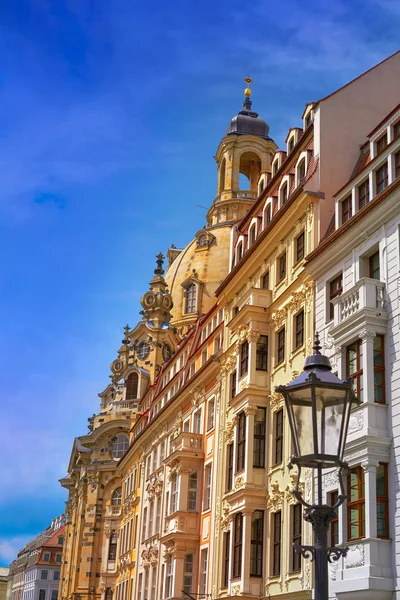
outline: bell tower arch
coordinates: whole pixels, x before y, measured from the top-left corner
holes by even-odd
[[[225,135],[218,147],[215,159],[217,163],[218,173],[217,195],[207,215],[208,226],[214,226],[223,223],[241,219],[258,196],[258,181],[261,174],[270,171],[271,159],[277,148],[276,144],[269,136],[269,125],[252,110],[251,91],[248,86],[244,91],[245,97],[242,110],[232,119]],[[245,81],[248,85],[252,82],[251,78],[246,77]]]

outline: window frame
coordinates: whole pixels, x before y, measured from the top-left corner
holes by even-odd
[[[382,334],[377,334],[374,338],[374,343],[377,338],[381,341],[381,352],[382,357],[381,362],[383,364],[379,365],[375,364],[375,345],[373,345],[373,350],[374,372],[374,402],[378,404],[386,404],[386,397],[385,374],[385,336]],[[378,386],[376,384],[376,377],[375,373],[382,373],[382,400],[377,400],[377,395],[376,390]]]
[[[374,171],[375,175],[376,194],[378,195],[380,193],[388,186],[388,163],[386,160],[383,164]]]
[[[352,194],[349,194],[347,197],[342,200],[340,204],[341,206],[341,224],[343,224],[350,220],[353,215],[352,214]]]
[[[305,254],[305,232],[303,229],[295,239],[295,244],[296,254],[295,252],[296,260],[296,265],[304,258]],[[301,244],[299,243],[301,240]]]
[[[213,398],[208,401],[207,406],[207,432],[212,431],[210,430],[214,429],[215,423],[215,398]]]
[[[287,274],[287,254],[286,250],[280,254],[277,259],[277,284],[281,283],[286,278]]]
[[[342,272],[328,282],[328,286],[329,306],[328,304],[329,312],[328,310],[329,317],[329,321],[334,320],[334,306],[331,301],[338,296],[342,295],[343,291],[343,276]],[[335,288],[332,286],[336,286]]]
[[[357,189],[358,199],[358,208],[359,210],[368,204],[370,200],[370,191],[369,178],[368,178],[360,184]]]
[[[286,347],[285,349],[286,335],[286,327],[284,326],[278,331],[276,335],[277,337],[277,346],[276,361],[276,365],[278,365],[284,362],[285,361]]]
[[[233,442],[227,445],[227,450],[226,485],[226,492],[233,490],[234,478],[234,446]]]
[[[262,275],[261,284],[261,288],[265,290],[269,290],[270,288],[270,273],[269,269]]]
[[[291,507],[291,513],[292,521],[291,525],[292,533],[292,542],[291,565],[291,572],[293,573],[301,571],[301,554],[295,551],[294,545],[296,544],[301,545],[302,537],[302,506],[299,502]]]
[[[264,543],[264,510],[256,510],[252,513],[251,528],[250,562],[250,577],[263,577],[263,565]],[[257,513],[258,519],[254,518]],[[254,526],[257,520],[258,525]]]
[[[203,506],[203,511],[209,511],[211,508],[211,503],[212,481],[212,463],[207,463],[204,468],[204,483]]]
[[[383,481],[384,479],[385,492],[384,496],[378,496],[378,476],[376,479],[376,503],[377,513],[376,517],[377,525],[377,537],[381,539],[389,539],[389,499],[388,476],[388,463],[380,462],[377,469],[380,467],[384,467],[384,472]],[[379,529],[378,524],[380,520],[378,516],[378,504],[384,505],[384,517],[385,529],[384,534],[379,534]]]
[[[331,520],[330,525],[329,534],[330,544],[332,548],[339,544],[339,522],[338,511],[336,507],[336,516]],[[338,499],[339,495],[338,490],[334,490],[328,493],[328,497],[330,506],[334,506]]]
[[[297,313],[294,317],[294,342],[295,350],[301,349],[304,345],[304,341],[305,319],[305,313],[303,309]]]
[[[256,343],[256,371],[268,371],[268,335],[261,334],[258,339]]]
[[[237,376],[237,372],[235,369],[230,375],[230,397],[231,401],[236,395],[237,389],[236,382]]]
[[[240,346],[240,350],[239,373],[239,377],[241,378],[247,375],[249,366],[249,343],[246,339]]]
[[[235,514],[234,523],[234,531],[233,550],[232,579],[240,579],[242,572],[242,565],[243,559],[242,555],[243,545],[243,514],[239,512]]]
[[[394,179],[396,179],[400,177],[400,150],[394,154]]]
[[[272,563],[271,568],[272,576],[279,576],[281,573],[281,551],[282,529],[282,515],[281,511],[276,511],[278,512],[272,513],[272,551],[271,555]]]
[[[356,396],[361,400],[363,399],[364,389],[363,367],[364,363],[363,349],[362,340],[359,339],[346,346],[345,360],[346,360],[346,378],[352,378]],[[355,352],[355,371],[351,373],[351,367],[354,362],[354,358],[350,360],[350,352]]]
[[[185,286],[184,291],[184,310],[185,314],[195,314],[197,310],[197,285],[193,282]]]
[[[224,533],[224,539],[223,541],[224,545],[223,568],[222,588],[224,589],[228,588],[229,583],[230,579],[230,541],[231,533],[229,529],[228,531]]]
[[[283,408],[275,412],[274,417],[274,451],[273,455],[274,461],[274,466],[282,463],[283,459],[283,455],[284,423],[284,413]]]
[[[351,541],[365,538],[365,524],[366,520],[365,515],[365,482],[364,469],[360,466],[356,466],[351,469],[347,477],[347,519],[348,541]],[[356,471],[357,475],[357,500],[351,500],[351,488],[355,486],[351,486],[351,474]],[[352,537],[351,532],[351,528],[353,523],[357,523],[357,526],[361,535]],[[356,509],[358,517],[356,521],[351,521],[351,511]]]
[[[266,436],[266,407],[257,407],[256,413],[254,417],[254,436],[253,445],[253,468],[265,468],[265,458]],[[263,416],[261,421],[256,421],[257,413],[260,412]],[[256,428],[257,423],[261,423],[260,432]]]
[[[239,473],[245,469],[246,451],[246,415],[243,410],[238,416],[237,428],[236,451],[236,474]]]

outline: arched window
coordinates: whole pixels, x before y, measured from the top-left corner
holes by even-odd
[[[288,183],[286,182],[281,189],[281,198],[282,204],[285,204],[287,202],[288,198]]]
[[[137,398],[138,390],[138,374],[135,372],[129,375],[126,384],[126,400],[132,400]]]
[[[224,158],[221,164],[220,171],[219,190],[221,194],[225,189],[225,185],[226,167],[226,159]]]
[[[128,448],[129,444],[129,439],[127,435],[121,434],[114,437],[111,442],[111,453],[114,458],[121,458],[125,452]]]
[[[206,234],[201,234],[198,238],[198,247],[204,247],[208,245],[208,241],[207,236]]]
[[[113,492],[111,504],[114,506],[120,506],[122,501],[122,488],[120,487]]]
[[[297,169],[297,181],[298,185],[300,185],[304,182],[302,181],[305,177],[306,173],[306,165],[305,158],[303,158],[300,162]]]
[[[250,235],[249,237],[250,243],[250,245],[253,245],[255,243],[256,239],[256,226],[255,224],[251,227],[250,231]]]
[[[271,221],[271,204],[268,204],[267,208],[265,210],[265,214],[264,212],[265,218],[265,227],[269,225]]]
[[[196,286],[195,284],[191,284],[186,288],[185,293],[185,313],[189,314],[191,313],[195,313],[196,311],[196,299],[197,293]]]
[[[242,259],[243,255],[243,243],[242,241],[238,244],[237,249],[237,262],[238,262]]]
[[[239,190],[248,190],[257,193],[259,180],[261,172],[261,161],[259,156],[253,152],[245,152],[240,156],[239,171]]]

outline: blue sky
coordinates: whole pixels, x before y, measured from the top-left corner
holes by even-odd
[[[20,546],[63,510],[65,495],[57,480],[65,474],[73,438],[86,432],[86,419],[99,408],[97,394],[107,386],[110,364],[122,339],[122,326],[138,320],[139,300],[153,272],[155,254],[172,244],[184,246],[204,223],[205,211],[195,205],[210,206],[216,192],[216,171],[213,156],[231,118],[241,107],[245,74],[254,77],[253,107],[270,123],[270,134],[281,147],[289,127],[298,126],[305,103],[319,99],[397,50],[400,12],[398,0],[282,1],[255,0],[245,5],[241,0],[181,0],[144,3],[121,0],[17,0],[0,5],[0,308],[2,316],[0,355],[2,406],[0,425],[1,478],[0,495],[0,564],[7,564]]]

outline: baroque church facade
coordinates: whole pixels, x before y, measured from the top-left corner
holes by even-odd
[[[397,339],[388,323],[398,323],[397,292],[399,253],[400,110],[398,105],[400,52],[324,99],[306,105],[301,126],[289,129],[285,149],[279,149],[269,134],[268,124],[252,109],[250,88],[246,88],[243,109],[232,119],[215,155],[218,169],[217,194],[207,214],[207,224],[184,249],[170,247],[165,256],[158,254],[153,278],[141,300],[141,319],[134,328],[125,326],[123,341],[111,366],[110,383],[100,395],[100,411],[89,420],[89,432],[74,441],[67,475],[59,481],[68,491],[60,596],[61,600],[156,600],[190,598],[268,598],[305,600],[312,598],[313,565],[293,551],[292,543],[312,544],[312,533],[292,492],[295,475],[286,466],[293,451],[282,397],[273,390],[297,377],[311,351],[316,325],[338,376],[352,376],[364,403],[352,417],[349,444],[348,502],[330,529],[332,544],[348,543],[349,555],[330,569],[330,595],[340,600],[399,599],[396,565],[395,514],[397,495],[395,430],[391,420],[396,408]],[[326,502],[333,502],[338,485],[333,474],[328,473],[323,483]],[[307,501],[312,501],[315,487],[312,472],[306,469],[301,485]],[[389,357],[393,368],[384,368],[384,357]],[[248,182],[245,190],[239,186],[243,174]]]

